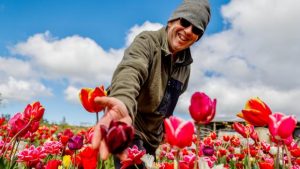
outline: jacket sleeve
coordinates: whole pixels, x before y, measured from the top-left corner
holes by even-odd
[[[111,86],[111,90],[109,95],[118,99],[122,101],[126,106],[132,119],[134,119],[137,112],[137,103],[136,99],[139,94],[141,88],[145,81],[147,80],[149,71],[148,69],[151,62],[151,56],[152,51],[150,41],[152,40],[145,33],[141,33],[143,34],[138,35],[129,47],[125,51],[123,59],[117,67],[113,75]]]

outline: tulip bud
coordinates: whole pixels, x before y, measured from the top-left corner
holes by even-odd
[[[213,100],[213,101],[204,93],[200,92],[196,92],[192,95],[191,99],[191,103],[189,107],[189,111],[191,116],[195,121],[196,122],[202,124],[207,124],[211,121],[212,121],[215,115],[216,111],[216,99]]]

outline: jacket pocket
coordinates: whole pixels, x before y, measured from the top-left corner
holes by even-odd
[[[179,98],[181,92],[182,84],[181,82],[175,79],[172,78],[168,80],[167,86],[165,92],[165,93],[161,102],[159,106],[158,107],[157,111],[159,112],[166,117],[168,117],[172,115]]]

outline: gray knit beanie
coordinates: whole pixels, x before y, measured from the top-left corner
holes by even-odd
[[[210,18],[210,7],[208,1],[209,0],[184,0],[182,4],[177,8],[171,16],[168,21],[171,21],[179,18],[183,18],[187,20],[193,24],[193,25],[202,30],[205,31],[207,25],[208,25]]]

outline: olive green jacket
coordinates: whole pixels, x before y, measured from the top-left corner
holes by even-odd
[[[115,71],[113,76],[109,95],[118,99],[124,102],[133,120],[133,123],[136,130],[136,134],[154,148],[157,148],[163,137],[163,122],[164,118],[172,115],[175,106],[179,96],[181,94],[186,90],[190,74],[190,66],[192,60],[189,48],[176,54],[178,58],[175,62],[168,48],[166,27],[164,27],[157,31],[145,31],[138,35],[130,46],[126,50],[123,58]]]

